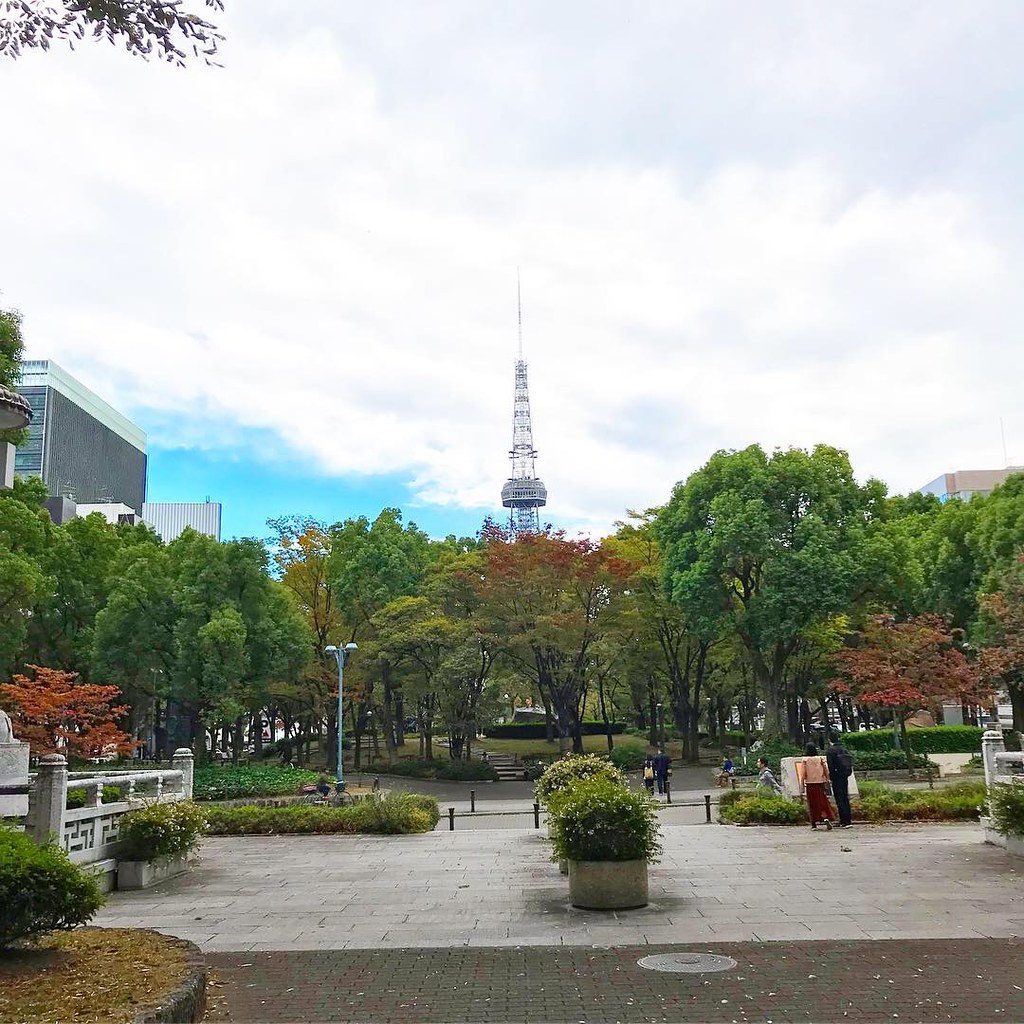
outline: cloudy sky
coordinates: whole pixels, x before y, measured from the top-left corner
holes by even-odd
[[[1001,417],[1009,462],[1024,462],[1024,201],[1023,4],[930,0],[920,3],[527,2],[343,3],[332,0],[228,0],[221,68],[148,65],[102,43],[2,63],[0,304],[22,310],[30,357],[55,359],[149,431],[151,500],[223,500],[225,534],[263,534],[265,518],[297,511],[332,520],[397,505],[434,535],[474,532],[486,514],[498,512],[510,437],[519,266],[539,472],[549,487],[548,520],[569,529],[605,530],[628,508],[654,505],[717,448],[833,444],[849,450],[859,477],[880,476],[897,492],[916,488],[945,470],[1002,466]]]

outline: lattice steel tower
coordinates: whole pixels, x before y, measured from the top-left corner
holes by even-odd
[[[527,364],[523,357],[521,303],[521,296],[517,279],[518,334],[519,346],[518,358],[515,365],[515,389],[512,448],[509,454],[512,462],[512,472],[502,489],[502,505],[510,510],[510,528],[513,534],[540,532],[539,511],[546,504],[547,488],[536,475],[535,460],[537,453],[533,445],[531,417],[527,378]]]

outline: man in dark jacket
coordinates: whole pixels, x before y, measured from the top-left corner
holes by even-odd
[[[832,732],[830,744],[826,756],[830,780],[841,828],[851,827],[851,812],[849,794],[849,779],[853,770],[852,757],[842,744],[838,733]]]
[[[655,757],[653,763],[655,777],[659,794],[664,795],[666,784],[671,768],[671,758],[663,749],[659,749],[658,753]]]

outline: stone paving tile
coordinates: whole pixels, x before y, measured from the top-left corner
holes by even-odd
[[[210,954],[219,983],[206,1020],[234,1024],[309,1022],[361,1022],[365,1024],[415,1024],[533,1022],[580,1022],[584,1024],[701,1021],[713,1024],[746,1021],[843,1021],[852,1024],[916,1024],[1024,1020],[1024,943],[998,940],[855,941],[638,946],[609,949],[558,946],[473,949],[420,948],[399,950],[288,951]],[[652,952],[711,952],[735,958],[737,967],[727,972],[702,975],[665,974],[639,968],[636,960]]]

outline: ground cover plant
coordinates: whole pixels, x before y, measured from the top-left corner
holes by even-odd
[[[190,801],[177,801],[140,807],[126,813],[120,820],[119,837],[123,843],[122,856],[124,860],[147,861],[186,855],[197,847],[206,829],[206,815],[203,809]]]
[[[609,777],[596,776],[584,779],[578,779],[554,793],[549,802],[549,820],[553,849],[553,859],[577,861],[628,861],[639,860],[655,864],[660,858],[661,851],[657,818],[657,806],[645,793],[629,789]]]
[[[208,834],[213,835],[312,834],[346,833],[351,834],[407,834],[431,831],[440,817],[436,799],[421,794],[391,793],[372,797],[344,807],[317,806],[301,804],[278,808],[244,807],[226,808],[216,807],[208,809]]]
[[[304,785],[317,782],[318,773],[310,770],[263,765],[223,766],[205,765],[196,765],[193,782],[193,799],[206,801],[232,799],[248,797],[298,794]]]
[[[72,863],[63,849],[54,843],[37,844],[29,835],[9,829],[0,828],[0,949],[54,930],[70,929],[89,921],[104,901],[94,878]]]

